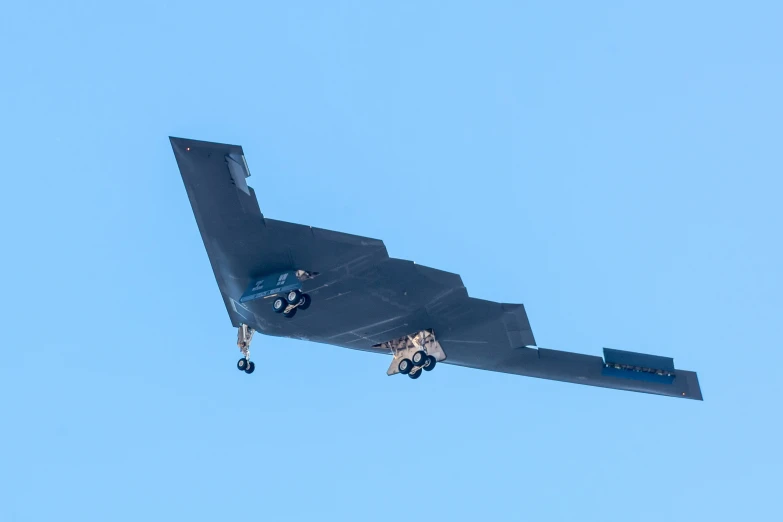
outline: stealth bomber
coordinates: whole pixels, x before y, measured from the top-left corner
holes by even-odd
[[[672,358],[604,348],[602,357],[537,347],[524,305],[471,298],[459,275],[389,256],[382,240],[267,218],[261,213],[254,189],[247,184],[250,171],[241,146],[171,137],[170,142],[228,315],[238,334],[237,343],[242,355],[236,366],[248,375],[256,369],[249,352],[254,333],[299,339],[377,353],[390,359],[386,375],[404,375],[416,380],[442,363],[600,387],[703,400],[696,372],[676,369]]]

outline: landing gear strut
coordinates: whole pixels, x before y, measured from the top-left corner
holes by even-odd
[[[249,374],[254,373],[255,365],[250,359],[250,345],[254,333],[254,329],[242,323],[238,329],[238,335],[237,344],[244,357],[237,362],[237,367],[239,370]]]

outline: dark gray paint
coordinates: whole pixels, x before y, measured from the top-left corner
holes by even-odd
[[[246,324],[267,335],[295,338],[380,353],[373,345],[426,329],[433,329],[448,358],[444,363],[562,381],[702,400],[696,373],[677,369],[673,385],[602,375],[603,358],[540,348],[526,348],[536,343],[523,305],[493,302],[469,297],[459,275],[389,257],[382,241],[375,239],[265,218],[259,208],[254,190],[242,178],[242,147],[177,138],[170,140],[218,285],[233,325]],[[273,312],[270,300],[262,299],[241,304],[237,303],[252,278],[293,269],[320,273],[315,279],[304,281],[303,290],[312,296],[312,306],[289,320]]]

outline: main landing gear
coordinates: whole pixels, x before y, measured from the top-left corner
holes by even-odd
[[[255,366],[254,362],[250,361],[250,344],[254,333],[254,329],[242,323],[238,330],[238,337],[237,344],[244,357],[237,362],[237,367],[239,370],[249,374],[253,373]]]
[[[386,375],[402,374],[407,375],[412,379],[418,379],[426,371],[432,371],[438,362],[446,359],[446,355],[436,338],[432,330],[423,330],[416,333],[376,345],[373,347],[380,350],[389,350],[393,358]]]
[[[412,379],[417,379],[421,376],[423,371],[429,371],[433,370],[438,360],[434,356],[426,354],[422,349],[413,354],[411,359],[405,358],[401,359],[397,366],[398,373],[406,374]]]
[[[291,290],[284,295],[286,296],[278,296],[273,300],[272,307],[276,313],[282,313],[284,317],[291,318],[295,315],[298,309],[306,310],[311,305],[311,299],[309,295],[305,294],[298,290]]]

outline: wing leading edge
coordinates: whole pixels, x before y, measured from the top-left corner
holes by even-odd
[[[245,183],[249,173],[241,147],[172,137],[171,143],[209,259],[233,326],[247,325],[265,334],[304,339],[356,349],[377,352],[376,343],[430,328],[437,334],[446,356],[444,363],[486,370],[601,387],[701,400],[702,396],[696,372],[676,369],[670,358],[604,348],[604,358],[537,347],[523,304],[495,303],[469,297],[458,275],[388,257],[383,241],[265,218],[260,210],[254,190]],[[305,282],[303,290],[313,294],[314,308],[292,321],[283,320],[260,301],[240,302],[249,282],[275,273],[300,269],[323,273],[318,280]]]

